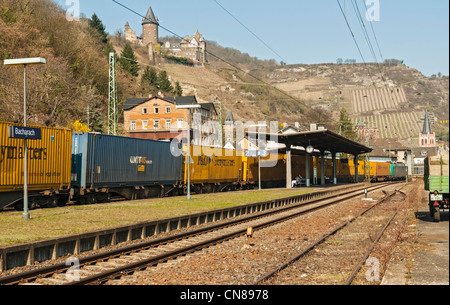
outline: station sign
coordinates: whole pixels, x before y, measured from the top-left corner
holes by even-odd
[[[269,156],[268,151],[264,150],[259,151],[255,150],[247,150],[249,151],[245,151],[245,157],[249,158],[251,157],[255,157],[262,156],[260,157],[265,158]]]
[[[249,151],[245,151],[245,157],[249,158],[252,157],[257,157],[258,155],[258,151],[254,150],[247,150]]]
[[[11,138],[19,139],[36,140],[40,140],[42,139],[41,130],[40,128],[33,128],[21,126],[9,126],[8,131],[8,137]]]

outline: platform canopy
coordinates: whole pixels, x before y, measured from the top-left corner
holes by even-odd
[[[276,136],[279,144],[285,144],[288,151],[291,146],[296,147],[302,147],[306,150],[310,146],[315,150],[309,155],[319,155],[318,150],[322,153],[326,151],[333,153],[345,153],[355,155],[365,154],[373,151],[373,149],[344,137],[329,130],[324,129],[322,130],[310,131],[294,133],[273,135],[267,134],[266,137],[267,139],[271,138],[272,139]],[[247,134],[253,137],[258,137],[257,132],[248,131]]]
[[[291,156],[295,147],[300,147],[304,148],[304,152],[308,157],[317,156],[325,156],[326,152],[330,152],[332,154],[333,172],[333,183],[337,185],[336,162],[336,153],[345,153],[353,155],[356,157],[360,155],[372,152],[372,149],[365,146],[359,143],[346,138],[329,130],[324,129],[322,130],[310,131],[276,135],[278,138],[277,143],[286,145],[286,184],[287,188],[292,188],[292,161]],[[310,171],[310,158],[307,157],[305,166],[306,180],[306,186],[309,187],[311,182]],[[323,186],[325,183],[325,176],[323,173],[320,178],[320,182]],[[325,162],[320,162],[321,169],[321,173],[325,172],[324,166]],[[358,170],[355,169],[355,182],[358,182]],[[257,136],[256,132],[248,132],[247,134],[253,137]],[[270,136],[270,134],[265,136],[273,140],[275,135]]]
[[[319,130],[315,131],[311,131],[287,134],[278,134],[278,142],[286,145],[287,149],[291,146],[300,146],[306,148],[311,145],[314,149],[322,152],[327,151],[334,153],[346,153],[356,155],[370,153],[373,149],[367,147],[357,142],[348,139],[340,135],[328,130]]]

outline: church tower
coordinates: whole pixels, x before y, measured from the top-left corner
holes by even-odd
[[[423,130],[421,131],[423,132],[419,134],[419,143],[420,147],[435,147],[436,145],[436,137],[435,133],[432,133],[430,120],[428,110],[426,110],[425,114]]]
[[[158,19],[154,14],[152,9],[150,5],[146,17],[142,20],[143,32],[142,37],[144,46],[151,44],[155,45],[158,44],[158,29],[159,23]]]

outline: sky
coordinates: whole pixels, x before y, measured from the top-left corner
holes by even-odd
[[[376,60],[371,52],[350,0],[339,0],[355,37],[355,43],[340,8],[337,0],[116,0],[144,16],[150,5],[162,26],[181,36],[193,36],[198,29],[205,39],[218,42],[221,46],[234,48],[260,59],[273,59],[291,64],[335,63],[338,58],[347,59],[355,59],[359,62],[373,62],[393,58],[403,60],[406,65],[418,70],[427,76],[440,72],[444,75],[449,75],[449,0],[354,0],[358,5],[376,55]],[[89,18],[95,12],[106,26],[106,31],[113,35],[118,30],[124,31],[124,26],[127,21],[139,37],[142,32],[141,17],[129,11],[110,0],[53,0],[66,10],[73,11],[78,2],[80,12]],[[219,2],[224,7],[268,45],[270,49],[249,32],[218,5],[215,1]],[[160,36],[173,36],[160,28]],[[372,32],[372,26],[375,32],[381,55]],[[357,44],[361,51],[360,55]]]

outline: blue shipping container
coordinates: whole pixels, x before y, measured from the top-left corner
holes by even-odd
[[[136,186],[167,185],[177,184],[181,181],[182,173],[182,157],[175,157],[171,154],[170,147],[170,143],[157,141],[139,139],[89,133],[79,134],[74,133],[72,144],[72,186],[80,188],[99,188],[103,187],[108,188]]]

